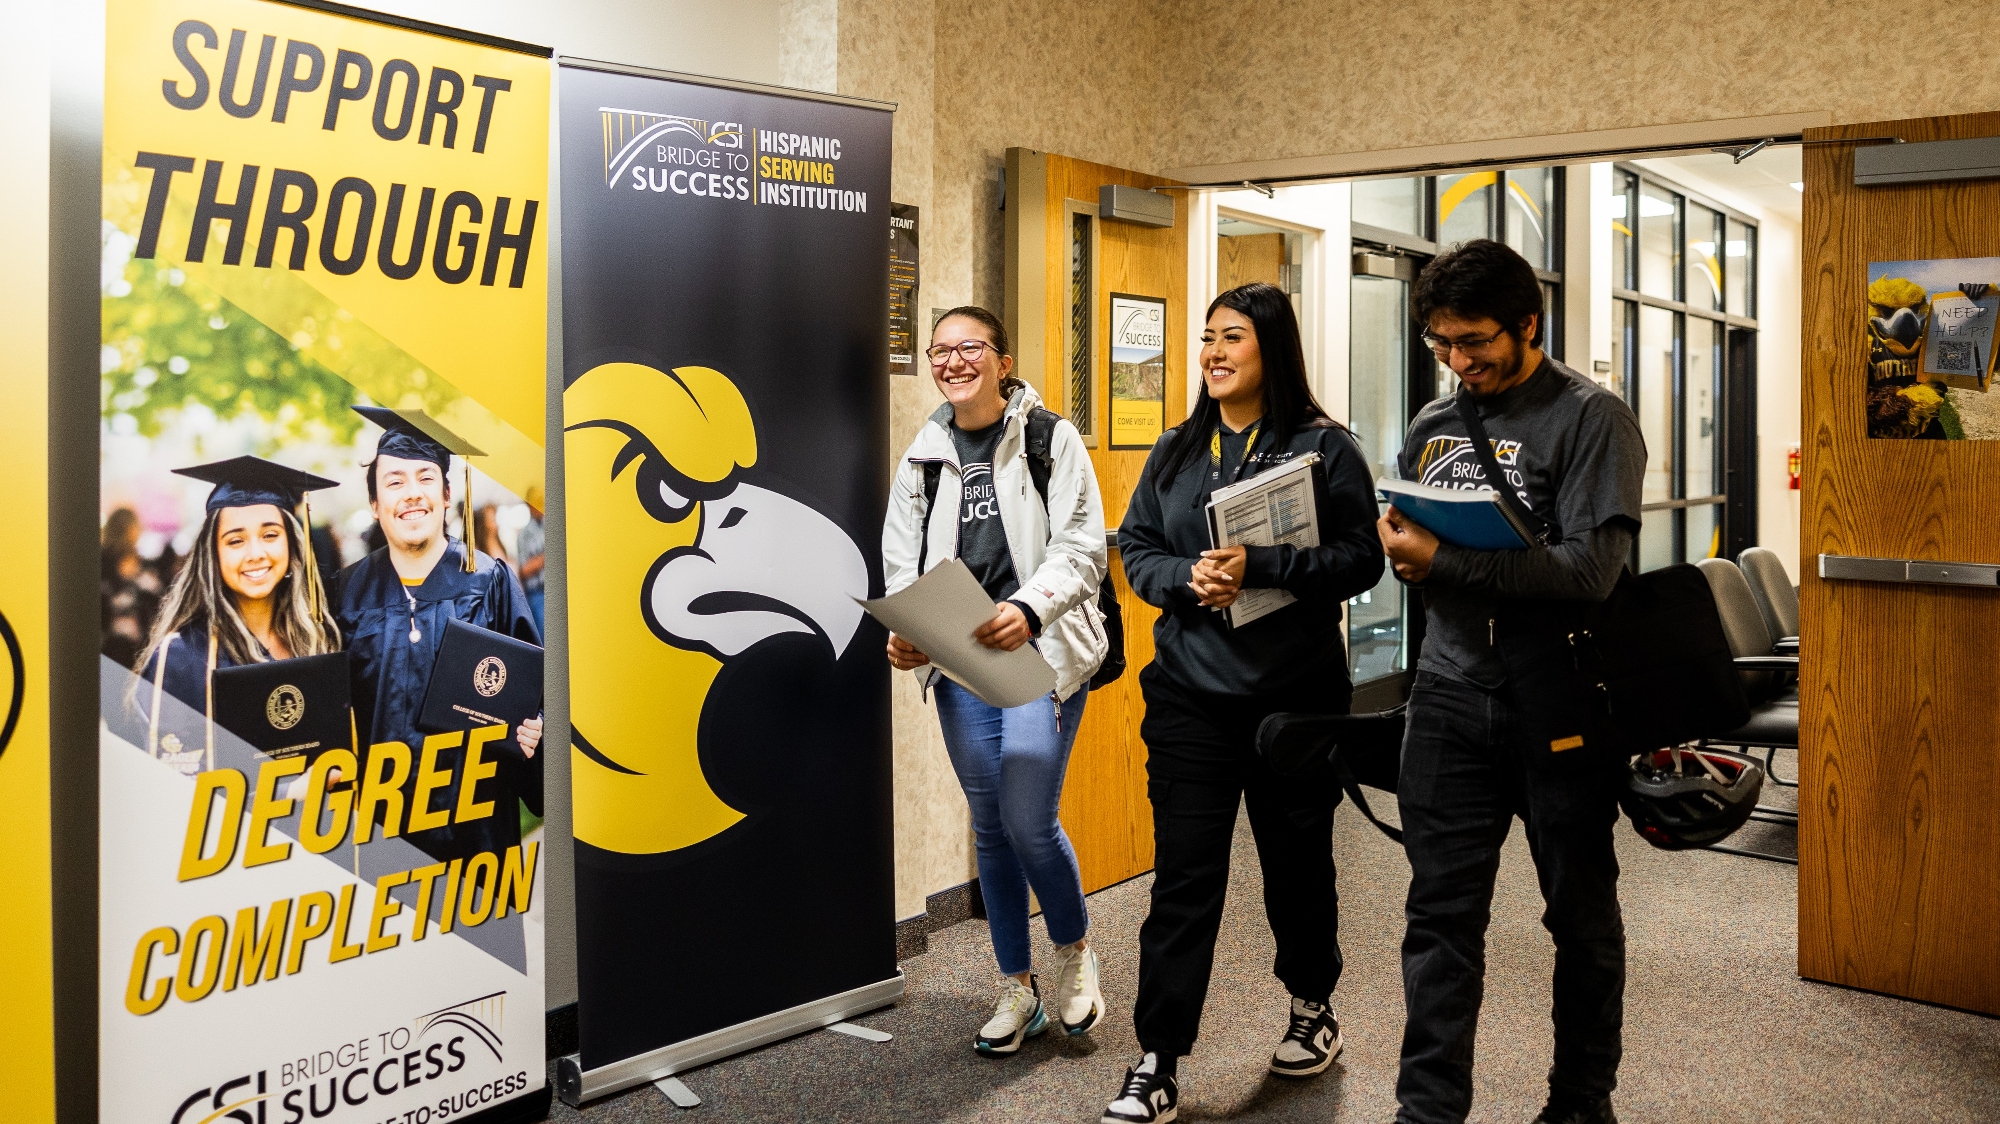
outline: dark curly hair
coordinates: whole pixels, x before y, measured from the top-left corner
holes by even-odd
[[[1411,295],[1412,314],[1420,328],[1427,328],[1433,315],[1441,312],[1467,319],[1489,318],[1501,325],[1508,334],[1533,346],[1540,346],[1545,336],[1546,320],[1542,287],[1530,263],[1514,250],[1489,238],[1460,243],[1433,260],[1419,275]],[[1523,331],[1530,317],[1535,319],[1531,338]]]

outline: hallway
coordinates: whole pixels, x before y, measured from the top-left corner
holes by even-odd
[[[1627,1124],[1744,1121],[1991,1121],[2000,1117],[2000,1020],[1801,981],[1794,974],[1796,867],[1716,854],[1667,854],[1646,846],[1623,821],[1616,827],[1630,952],[1624,1065],[1615,1104]],[[968,1044],[990,1003],[992,970],[984,923],[976,919],[931,935],[928,951],[903,963],[910,987],[902,1005],[856,1020],[897,1036],[885,1045],[820,1031],[694,1071],[683,1078],[705,1103],[683,1113],[648,1085],[574,1111],[558,1104],[550,1120],[594,1124],[681,1120],[696,1124],[742,1121],[1094,1121],[1135,1055],[1130,1018],[1147,876],[1092,896],[1094,940],[1102,951],[1110,1017],[1092,1038],[1073,1040],[1045,1034],[1008,1061],[979,1058]],[[1347,1047],[1338,1064],[1321,1077],[1296,1083],[1268,1075],[1264,1064],[1284,1025],[1284,993],[1269,971],[1272,954],[1247,818],[1239,818],[1231,896],[1201,1040],[1182,1067],[1181,1119],[1385,1124],[1390,1118],[1403,1006],[1397,956],[1406,870],[1399,853],[1348,807],[1336,818],[1346,973],[1335,996]],[[1473,1121],[1524,1124],[1539,1110],[1552,1048],[1547,1018],[1553,951],[1541,926],[1533,871],[1518,826],[1503,859],[1489,939],[1489,983],[1482,1021]],[[1737,842],[1777,848],[1753,824]]]

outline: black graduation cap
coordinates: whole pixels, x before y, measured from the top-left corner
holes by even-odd
[[[324,603],[311,543],[311,519],[307,493],[337,486],[339,482],[253,456],[240,456],[226,460],[172,470],[176,474],[215,484],[206,501],[205,510],[211,515],[220,509],[265,504],[275,505],[298,516],[306,532],[302,545],[304,579],[311,591],[313,605]]]
[[[295,512],[309,491],[337,487],[339,482],[253,456],[240,456],[235,458],[172,470],[177,474],[215,484],[206,502],[206,510],[211,513],[223,508],[271,504]]]
[[[452,453],[467,458],[486,454],[421,410],[356,405],[351,409],[386,430],[377,443],[376,454],[405,459],[430,461],[448,473]],[[467,573],[475,571],[473,539],[473,511],[471,497],[470,463],[467,459],[462,491],[464,546],[462,568]]]
[[[402,410],[376,406],[353,406],[352,410],[386,430],[377,443],[377,454],[406,459],[430,461],[447,470],[451,454],[467,457],[485,454],[420,410]]]

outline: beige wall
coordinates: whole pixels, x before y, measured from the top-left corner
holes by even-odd
[[[1698,0],[1547,0],[1476,5],[1420,0],[1409,3],[1298,3],[1293,0],[1178,0],[1170,35],[1156,49],[1162,69],[1183,76],[1178,97],[1157,122],[1159,168],[1822,110],[1843,122],[1968,112],[2000,105],[2000,70],[1938,67],[1934,57],[1882,22],[1886,8],[1859,0],[1763,0],[1751,4]],[[1952,36],[1987,43],[2000,35],[2000,7],[1977,5],[1953,10]]]

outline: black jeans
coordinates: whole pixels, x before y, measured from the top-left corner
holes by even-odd
[[[1280,778],[1258,760],[1253,743],[1257,724],[1278,710],[1346,713],[1351,689],[1343,676],[1321,678],[1310,687],[1271,696],[1224,696],[1186,690],[1150,664],[1139,677],[1147,708],[1140,732],[1148,747],[1148,791],[1154,818],[1155,868],[1150,911],[1140,933],[1140,972],[1133,1024],[1143,1050],[1177,1058],[1192,1051],[1205,1001],[1224,904],[1239,802],[1246,803],[1263,876],[1266,915],[1277,942],[1275,973],[1293,996],[1325,1003],[1343,970],[1338,941],[1338,903],[1331,837],[1333,813],[1341,797],[1336,785]]]
[[[1398,796],[1412,878],[1407,901],[1408,926],[1402,952],[1407,1018],[1397,1090],[1400,1122],[1438,1124],[1465,1120],[1471,1103],[1474,1043],[1485,972],[1485,937],[1500,851],[1516,814],[1523,820],[1545,905],[1543,922],[1556,944],[1553,1014],[1556,1050],[1549,1080],[1553,1094],[1595,1097],[1611,1093],[1620,1059],[1625,950],[1612,831],[1618,816],[1615,793],[1618,763],[1603,756],[1571,757],[1529,743],[1514,710],[1502,695],[1419,671],[1410,700]]]

